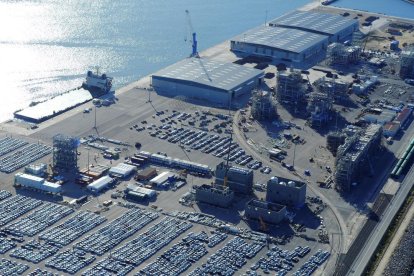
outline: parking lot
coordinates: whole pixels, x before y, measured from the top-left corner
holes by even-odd
[[[250,269],[265,253],[267,244],[264,234],[228,233],[220,231],[219,220],[206,217],[202,218],[190,215],[159,212],[129,203],[127,207],[113,206],[99,216],[85,210],[97,208],[94,200],[88,202],[78,210],[57,204],[45,202],[33,208],[31,212],[18,215],[14,223],[6,224],[6,228],[1,232],[0,249],[4,258],[0,267],[0,274],[8,273],[20,271],[28,274],[36,269],[59,274],[98,275],[114,275],[114,271],[119,275],[135,274],[140,275],[153,275],[161,272],[167,275],[176,275],[182,272],[199,275],[200,270],[237,274],[246,273],[255,273],[255,269]],[[22,196],[13,196],[1,191],[0,195],[10,195],[0,201],[0,205],[10,199],[17,202],[21,199],[28,199]],[[40,234],[37,229],[27,232],[31,225],[37,227],[42,216],[46,226]],[[279,271],[282,276],[285,268],[281,262],[280,266],[270,266],[268,270]],[[300,268],[301,263],[305,264],[302,259],[290,267],[291,272]],[[309,249],[313,253],[321,246],[311,241]],[[53,210],[58,214],[51,218]],[[294,245],[290,242],[288,248]]]
[[[206,267],[213,270],[221,267],[209,267],[214,258],[220,259],[219,254],[210,259],[219,249],[237,237],[243,240],[238,246],[249,248],[254,243],[262,249],[251,258],[235,255],[233,271],[235,275],[253,273],[251,266],[257,263],[267,252],[267,245],[262,233],[257,237],[248,231],[260,229],[258,221],[247,221],[239,210],[243,210],[246,199],[242,197],[237,197],[231,209],[224,209],[203,204],[181,205],[178,200],[195,185],[210,183],[215,179],[188,174],[186,185],[176,190],[157,190],[157,201],[136,205],[157,216],[154,220],[139,219],[139,223],[130,225],[131,229],[123,229],[123,223],[127,218],[128,208],[117,206],[117,203],[127,203],[123,198],[112,199],[111,195],[117,191],[122,192],[129,183],[134,183],[133,179],[123,180],[110,189],[98,195],[92,195],[81,186],[74,183],[74,177],[68,176],[68,182],[63,185],[64,192],[62,198],[53,197],[26,190],[16,190],[19,194],[47,201],[69,202],[84,195],[90,196],[86,204],[80,205],[79,209],[49,226],[33,236],[24,236],[24,242],[14,242],[16,246],[3,254],[9,259],[31,267],[24,273],[32,272],[36,267],[53,273],[95,275],[99,272],[117,271],[133,275],[141,272],[163,270],[172,266],[178,270],[186,268],[184,275]],[[94,136],[101,137],[92,141],[96,147],[81,145],[79,149],[78,166],[83,169],[89,164],[111,166],[138,152],[134,146],[138,142],[141,146],[140,150],[167,156],[173,159],[186,160],[206,165],[213,169],[220,162],[227,159],[234,164],[255,170],[254,183],[265,184],[272,174],[294,178],[289,171],[281,166],[277,171],[271,170],[254,157],[247,154],[242,146],[237,143],[235,137],[230,141],[231,122],[229,112],[208,107],[202,107],[196,110],[190,103],[179,106],[172,104],[175,100],[153,95],[151,104],[140,97],[137,101],[136,94],[144,92],[135,89],[120,96],[118,101],[114,106],[97,108],[97,129],[94,129],[94,110],[89,113],[82,113],[83,107],[79,112],[55,125],[41,126],[30,135],[32,139],[38,140],[50,145],[53,137],[64,126],[66,132],[81,138]],[[338,253],[334,248],[337,244],[337,235],[331,239],[332,245],[317,242],[320,223],[311,210],[306,208],[303,212],[297,213],[293,224],[306,225],[306,232],[299,232],[286,222],[279,226],[267,225],[271,230],[272,241],[281,249],[291,251],[297,246],[309,246],[311,253],[297,262],[292,262],[291,270],[282,267],[283,263],[276,270],[286,270],[290,275],[298,270],[318,249],[327,250],[336,258]],[[201,256],[196,254],[192,255],[193,247],[205,252],[197,241],[192,242],[177,259],[166,260],[191,232],[197,234],[205,232],[209,239],[220,232],[219,226],[225,224],[238,227],[243,230],[240,234],[226,233],[226,239],[211,247],[205,241],[201,242],[207,253]],[[157,233],[163,231],[158,229],[173,229],[170,224],[163,226],[160,222],[172,217],[164,212],[175,211],[202,213],[217,217],[217,221],[213,222],[209,217],[173,216],[174,220],[185,222],[184,226],[166,236],[162,248],[151,244],[151,239],[143,239],[150,234],[158,238]],[[33,254],[40,261],[36,264],[26,260],[9,256],[13,250],[21,248],[30,241],[26,255]],[[138,244],[149,244],[141,254],[146,259],[134,258],[130,260],[125,257],[130,247]],[[119,148],[119,160],[105,159],[99,147]],[[326,222],[326,228],[338,233],[334,220],[328,219],[334,215],[328,210],[321,213]],[[317,266],[328,271],[332,270],[335,258],[329,257],[329,261]],[[152,164],[160,172],[172,169],[159,164]],[[75,272],[69,269],[70,265],[61,262],[64,258],[70,263],[76,263]],[[12,174],[2,174],[6,183],[12,183]],[[80,216],[86,223],[84,228],[75,223]],[[52,159],[48,156],[38,160],[49,164]],[[103,203],[111,200],[112,206],[104,208]],[[256,191],[257,197],[264,197],[263,191]],[[99,214],[87,215],[83,211],[99,212]],[[268,266],[268,271],[277,272],[272,266]],[[67,219],[77,229],[70,228]],[[9,184],[6,189],[14,191]],[[137,104],[140,108],[131,108]],[[55,254],[55,245],[59,248]],[[264,273],[260,268],[257,273]],[[191,266],[187,267],[190,259]]]

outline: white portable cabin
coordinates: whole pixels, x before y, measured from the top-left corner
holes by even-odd
[[[31,188],[38,190],[39,190],[52,193],[57,194],[62,192],[61,186],[58,184],[50,182],[45,181],[43,178],[28,174],[21,173],[17,173],[15,176],[15,184],[21,185],[22,187]]]

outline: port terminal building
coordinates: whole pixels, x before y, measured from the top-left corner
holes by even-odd
[[[193,99],[204,100],[213,103],[218,103],[227,106],[232,101],[245,94],[249,93],[261,84],[264,74],[262,70],[247,67],[240,65],[213,60],[205,58],[186,58],[152,75],[151,80],[151,84],[153,88],[157,93],[171,97],[180,96]]]
[[[327,36],[329,43],[338,42],[344,42],[352,39],[353,33],[358,30],[359,26],[358,20],[354,19],[349,19],[340,15],[330,14],[317,12],[301,11],[296,10],[286,14],[270,22],[269,21],[269,26],[300,30],[311,33],[323,35]]]
[[[351,40],[353,35],[354,31],[358,30],[359,25],[357,20],[345,18],[341,16],[315,12],[311,12],[293,11],[278,18],[272,21],[266,26],[261,26],[246,32],[230,40],[230,47],[232,51],[248,55],[270,58],[278,62],[290,62],[296,65],[303,65],[300,67],[308,67],[326,57],[328,44],[335,42],[343,42]]]
[[[234,38],[230,42],[230,47],[232,51],[256,56],[267,57],[277,60],[299,63],[303,63],[313,59],[325,53],[328,46],[328,37],[324,35],[306,32],[301,30],[277,27],[265,26],[261,26],[244,33]]]

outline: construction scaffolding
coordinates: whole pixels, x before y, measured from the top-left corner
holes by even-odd
[[[344,101],[349,98],[348,97],[347,93],[349,88],[349,83],[344,82],[340,80],[338,80],[334,78],[330,78],[322,77],[314,82],[314,86],[316,87],[317,91],[328,94],[328,95],[336,101],[340,102]]]
[[[259,120],[273,120],[275,119],[277,114],[276,109],[276,103],[272,96],[270,92],[259,90],[253,90],[252,93],[252,98],[251,115],[254,119]]]
[[[401,53],[400,64],[400,77],[404,79],[407,78],[414,78],[414,45],[410,45],[412,46],[405,47]]]
[[[311,93],[308,104],[307,110],[310,115],[309,122],[311,126],[322,126],[328,122],[332,108],[333,104],[333,99],[328,93],[315,91]]]
[[[340,65],[355,64],[359,62],[361,51],[361,47],[359,46],[346,46],[340,43],[332,43],[332,44],[328,46],[327,55],[327,59],[326,59],[329,65],[339,64]]]
[[[78,138],[62,135],[64,134],[58,134],[53,137],[53,168],[55,169],[67,171],[73,171],[77,170],[77,148],[80,143]]]
[[[306,92],[306,88],[304,84],[302,76],[300,71],[292,69],[285,71],[278,71],[276,78],[276,94],[277,100],[281,103],[288,103],[295,104],[299,102],[303,99]]]
[[[349,191],[352,183],[355,182],[358,177],[367,172],[373,173],[372,165],[369,159],[370,155],[378,149],[381,144],[382,132],[382,126],[377,124],[371,124],[365,129],[359,129],[356,131],[350,136],[345,139],[345,143],[338,147],[335,163],[336,167],[334,178],[337,190],[345,192]]]

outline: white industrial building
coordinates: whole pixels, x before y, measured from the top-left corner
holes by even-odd
[[[344,42],[348,40],[352,40],[353,33],[358,30],[359,26],[358,20],[345,17],[339,15],[316,12],[304,11],[300,11],[296,10],[286,14],[270,22],[268,26],[280,27],[305,31],[312,33],[324,35],[329,37],[329,43],[338,42]]]
[[[219,61],[215,61],[205,58],[187,58],[152,75],[152,86],[156,92],[162,94],[173,97],[178,96],[203,100],[214,103],[218,103],[227,106],[229,101],[236,100],[239,96],[252,92],[250,91],[259,85],[264,75],[263,71],[231,63],[227,63]]]
[[[104,176],[96,180],[87,186],[87,189],[94,193],[98,193],[108,188],[114,181],[114,179],[108,176]]]
[[[137,171],[137,169],[135,166],[123,163],[121,163],[113,167],[112,166],[109,170],[109,175],[116,177],[123,178],[127,177],[133,173]]]
[[[144,187],[141,187],[135,184],[129,184],[125,190],[125,195],[131,199],[141,199],[139,200],[148,199],[154,199],[156,196],[157,195],[155,191],[151,189],[148,189]]]
[[[261,26],[248,31],[230,40],[230,47],[232,51],[239,52],[246,54],[271,58],[277,60],[296,63],[301,63],[312,62],[325,56],[328,45],[328,36],[295,29],[277,27]]]
[[[47,172],[47,166],[45,163],[41,163],[39,164],[29,164],[29,165],[25,167],[24,171],[25,173],[41,177],[45,175]]]
[[[44,179],[40,177],[28,174],[21,173],[17,173],[15,176],[15,180],[14,184],[19,185],[23,187],[28,188],[55,194],[60,194],[62,191],[61,185],[55,183],[49,182]]]
[[[178,179],[177,173],[176,175],[175,173],[168,171],[164,171],[155,177],[150,180],[150,183],[157,187],[168,186],[173,179]]]

